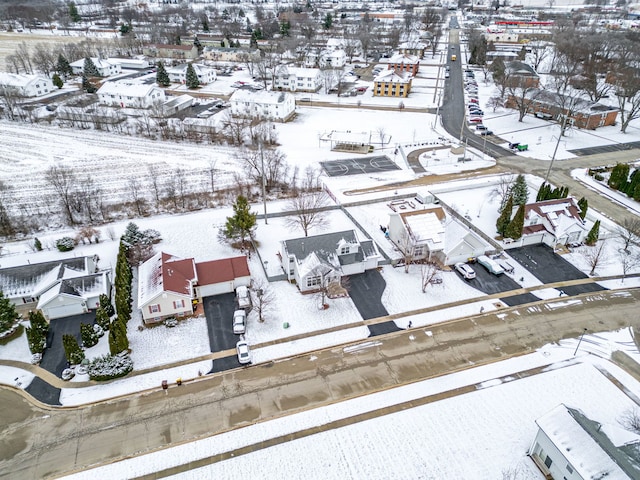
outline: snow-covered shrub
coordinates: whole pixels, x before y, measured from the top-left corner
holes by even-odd
[[[31,355],[30,363],[33,365],[37,365],[41,362],[42,358],[42,353],[35,353]]]
[[[66,252],[72,250],[75,246],[75,241],[73,238],[69,237],[64,237],[57,240],[56,239],[55,245],[57,249],[61,252]]]
[[[117,355],[113,356],[109,355],[105,355],[94,359],[90,364],[88,368],[88,373],[91,380],[102,381],[121,377],[126,375],[133,370],[133,363],[129,355]]]
[[[75,376],[75,373],[73,369],[69,368],[65,369],[64,369],[61,375],[61,378],[66,381],[70,380],[71,379]]]
[[[170,317],[164,320],[164,325],[167,327],[174,327],[178,325],[178,320],[174,317]]]
[[[104,336],[104,329],[97,323],[93,325],[93,328],[96,335],[100,338],[100,337]]]

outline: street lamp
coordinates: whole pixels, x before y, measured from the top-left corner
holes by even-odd
[[[579,341],[574,352],[573,356],[576,356],[578,350],[582,340],[584,336],[587,331],[587,328],[584,328],[582,333],[579,339]]]
[[[268,223],[267,217],[266,194],[266,177],[264,167],[264,160],[262,144],[260,146],[260,151],[262,175],[262,195],[263,201],[264,215],[265,225],[269,224]]]

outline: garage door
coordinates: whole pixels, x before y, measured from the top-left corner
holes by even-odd
[[[214,295],[217,295],[225,293],[230,293],[234,291],[234,285],[232,281],[230,282],[224,282],[208,285],[203,285],[199,287],[199,293],[202,298]]]
[[[85,313],[83,306],[79,304],[72,304],[66,305],[58,306],[47,308],[45,312],[50,319],[60,318],[80,314]]]

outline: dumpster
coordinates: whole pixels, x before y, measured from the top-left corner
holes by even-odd
[[[528,150],[528,144],[520,144],[516,147],[517,149],[517,150],[521,152],[524,151]]]

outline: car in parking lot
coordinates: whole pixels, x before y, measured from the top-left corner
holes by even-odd
[[[469,120],[470,123],[482,123],[483,119],[480,117],[470,117]]]
[[[479,102],[478,98],[472,97],[470,97],[469,100],[470,103],[475,103],[475,104],[479,103]]]
[[[475,271],[468,265],[464,263],[460,262],[455,264],[454,268],[459,272],[461,276],[467,280],[475,279],[476,275]]]
[[[488,129],[485,125],[481,124],[475,126],[475,129],[480,131],[481,130],[488,130]]]
[[[542,112],[535,112],[534,116],[537,118],[545,120],[552,120],[553,118],[554,117],[550,114]]]
[[[482,130],[481,132],[480,130],[480,135],[483,136],[489,136],[493,135],[493,132],[490,130]]]
[[[244,334],[246,331],[246,314],[245,310],[235,310],[233,316],[233,334]]]
[[[470,109],[469,112],[472,115],[484,116],[484,112],[482,110],[476,109]]]
[[[248,342],[244,340],[240,340],[236,345],[237,354],[238,360],[240,364],[246,364],[251,363],[251,355],[250,348]]]

